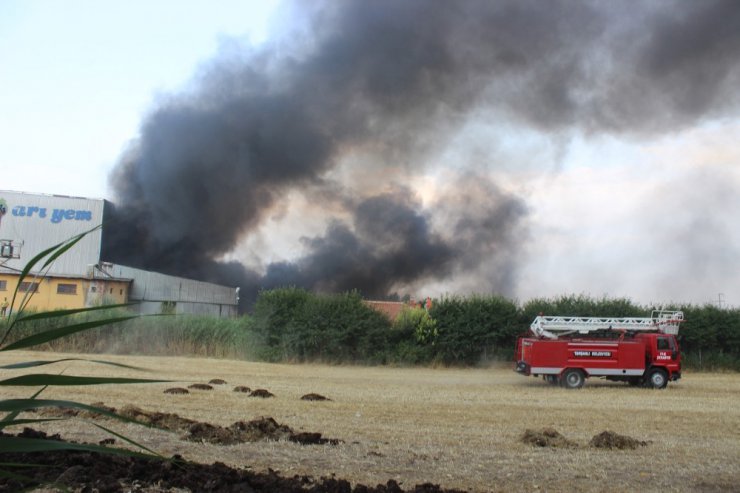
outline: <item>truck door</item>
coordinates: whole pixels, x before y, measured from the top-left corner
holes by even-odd
[[[672,359],[672,354],[675,349],[675,341],[674,344],[674,348],[671,347],[671,336],[660,336],[656,338],[656,349],[654,363],[655,364],[663,366],[667,365]]]

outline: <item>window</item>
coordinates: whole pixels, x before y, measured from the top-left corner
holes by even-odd
[[[666,338],[660,337],[662,338],[658,338],[657,343],[657,349],[660,350],[668,350],[670,349],[669,340]]]
[[[7,281],[5,280],[0,280],[0,291],[6,291],[7,289]]]
[[[90,288],[90,292],[95,293],[97,291],[96,286],[91,286]]]
[[[57,287],[57,293],[60,294],[68,294],[73,295],[77,294],[77,285],[75,284],[68,284],[60,283]]]
[[[37,282],[21,282],[19,286],[19,292],[24,293],[28,292],[33,293],[38,292],[39,283]]]
[[[110,288],[109,293],[110,294],[114,293],[113,292],[113,288]]]
[[[119,294],[122,295],[123,295],[123,289],[120,289],[120,290]]]

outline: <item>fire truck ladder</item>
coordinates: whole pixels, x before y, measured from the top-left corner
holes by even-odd
[[[556,339],[560,337],[575,334],[586,334],[602,330],[614,330],[656,332],[676,335],[680,324],[683,320],[683,311],[653,311],[651,317],[604,318],[600,317],[579,317],[537,316],[531,326],[532,333],[540,338]]]

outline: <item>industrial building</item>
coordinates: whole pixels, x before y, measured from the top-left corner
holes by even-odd
[[[145,314],[164,313],[209,315],[220,317],[235,317],[238,312],[238,288],[197,281],[115,264],[101,258],[102,238],[105,233],[104,212],[111,204],[106,200],[8,191],[0,191],[0,303],[10,303],[21,272],[29,260],[48,248],[102,224],[102,229],[95,229],[62,255],[44,272],[34,271],[21,284],[19,292],[33,294],[27,308],[35,310],[71,309],[107,304],[134,302],[133,309]],[[17,298],[14,308],[20,303]]]

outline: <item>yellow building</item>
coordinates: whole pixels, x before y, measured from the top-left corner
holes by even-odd
[[[26,296],[30,295],[25,309],[35,311],[83,308],[103,304],[116,304],[128,302],[131,279],[107,279],[57,276],[42,278],[36,278],[29,276],[21,285],[12,308],[14,311],[18,309]],[[8,301],[8,312],[20,275],[0,272],[0,302]]]

